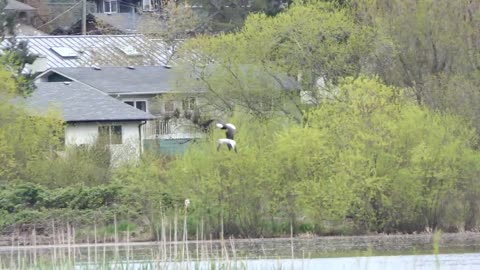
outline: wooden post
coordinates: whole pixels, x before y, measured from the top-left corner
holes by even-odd
[[[82,9],[82,35],[86,35],[86,0],[81,0],[83,1],[82,6],[83,6]]]

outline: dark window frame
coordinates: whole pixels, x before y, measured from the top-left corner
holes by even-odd
[[[125,100],[124,103],[136,108],[145,112],[147,112],[147,104],[148,106],[147,100]]]
[[[110,125],[99,125],[98,128],[98,137],[99,139],[103,139],[105,138],[108,143],[108,144],[113,145],[123,144],[123,126],[121,125],[117,125],[114,124]]]
[[[103,7],[104,13],[118,13],[119,11],[119,1],[117,0],[103,0]],[[108,10],[107,12],[107,8],[108,6]]]

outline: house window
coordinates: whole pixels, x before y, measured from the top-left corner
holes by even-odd
[[[136,108],[145,112],[147,111],[147,102],[145,101],[124,101],[124,103],[125,103]]]
[[[99,126],[98,129],[99,138],[100,142],[102,142],[108,144],[122,144],[122,126],[120,125],[108,125],[104,126]]]
[[[23,11],[19,13],[18,18],[23,21],[26,21],[28,18],[27,13]]]
[[[118,11],[118,4],[117,0],[104,0],[104,13],[117,13]]]
[[[168,100],[170,101],[167,101],[164,105],[165,112],[173,112],[175,109],[175,105],[173,101],[172,100]]]
[[[185,110],[193,110],[195,109],[196,101],[194,97],[188,97],[190,98],[185,98],[182,102],[182,109]]]

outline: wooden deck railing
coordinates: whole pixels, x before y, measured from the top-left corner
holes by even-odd
[[[172,128],[171,124],[169,120],[159,119],[154,119],[156,120],[151,120],[146,123],[143,127],[143,132],[142,136],[147,139],[150,138],[154,138],[158,137],[162,135],[167,135],[172,133]]]

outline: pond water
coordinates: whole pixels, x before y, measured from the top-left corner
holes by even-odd
[[[265,269],[280,270],[316,270],[320,269],[337,270],[351,269],[366,270],[427,270],[475,270],[480,269],[480,253],[467,253],[465,254],[414,255],[402,256],[382,256],[360,257],[332,258],[302,259],[266,259],[250,260],[201,262],[153,263],[147,261],[112,264],[107,268],[128,269],[189,269],[222,269],[261,270]],[[76,269],[87,269],[87,265],[78,265]]]
[[[432,235],[390,235],[339,237],[288,238],[278,239],[230,239],[223,241],[214,240],[206,241],[165,241],[151,242],[90,244],[86,243],[63,243],[52,245],[22,245],[18,242],[9,246],[0,246],[0,269],[28,269],[32,266],[36,269],[143,269],[233,269],[251,270],[264,269],[368,269],[376,270],[403,269],[440,269],[444,270],[457,269],[461,270],[472,269],[480,269],[480,233],[469,234],[443,234],[439,244],[439,255],[431,255],[434,248]]]
[[[388,256],[357,257],[337,258],[329,258],[305,260],[300,260],[282,261],[281,264],[285,266],[280,269],[327,269],[331,270],[338,269],[357,269],[380,270],[409,270],[413,269],[420,270],[431,270],[435,269],[450,270],[467,270],[480,269],[480,253],[474,253],[470,254],[441,254],[437,256],[431,255]],[[268,266],[268,264],[273,266],[278,265],[271,261],[261,261],[257,262],[251,262],[252,267],[248,269],[258,269],[273,268]]]

